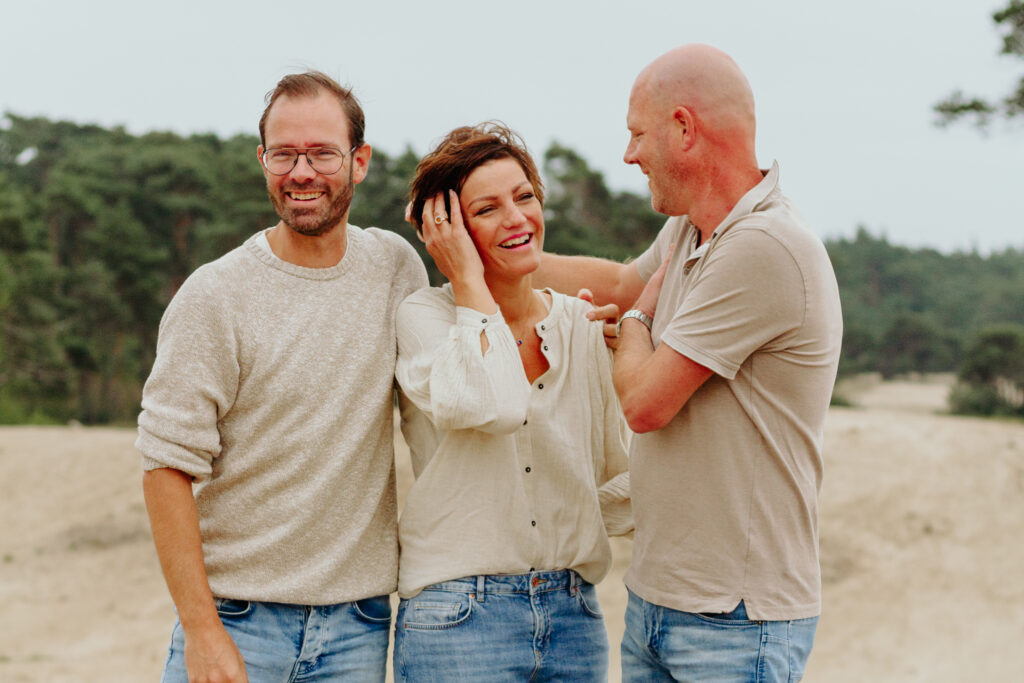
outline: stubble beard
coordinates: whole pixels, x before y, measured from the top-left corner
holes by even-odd
[[[285,187],[277,191],[268,186],[267,192],[275,211],[286,226],[298,234],[315,237],[328,233],[338,225],[349,210],[354,193],[354,184],[350,170],[348,182],[340,188],[332,199],[327,188],[293,186]],[[287,191],[294,190],[306,191],[323,189],[328,195],[329,200],[326,206],[306,208],[286,206],[284,196]]]

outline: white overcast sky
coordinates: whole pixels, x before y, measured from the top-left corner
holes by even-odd
[[[1023,248],[1024,125],[997,122],[986,137],[967,123],[936,129],[931,106],[955,88],[991,97],[1009,93],[1024,68],[1024,62],[997,55],[1001,43],[991,16],[1006,0],[705,0],[472,0],[317,2],[183,0],[156,3],[115,0],[3,1],[0,13],[0,111],[145,131],[255,133],[265,94],[283,74],[315,67],[354,87],[367,113],[367,141],[389,154],[400,154],[408,145],[421,154],[451,127],[498,117],[522,134],[538,159],[553,140],[573,148],[604,174],[611,189],[647,193],[643,175],[622,163],[628,93],[637,71],[661,53],[684,42],[707,42],[728,51],[747,73],[759,107],[758,154],[762,167],[779,160],[783,186],[823,238],[852,236],[859,224],[899,245],[953,250]]]

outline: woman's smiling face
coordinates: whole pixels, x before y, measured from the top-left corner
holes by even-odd
[[[475,244],[487,274],[521,278],[539,268],[542,250],[544,225],[542,205],[520,164],[514,158],[501,158],[484,163],[472,171],[463,184],[459,199],[467,229]]]

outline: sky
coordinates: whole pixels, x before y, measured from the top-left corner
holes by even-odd
[[[985,135],[967,122],[936,128],[932,105],[955,89],[995,99],[1013,90],[1024,63],[998,54],[1001,39],[991,16],[1007,0],[716,0],[512,0],[497,2],[482,0],[323,0],[313,3],[178,0],[174,2],[39,0],[31,3],[3,1],[0,49],[0,112],[122,127],[135,134],[160,129],[180,133],[255,134],[265,95],[282,75],[315,67],[353,88],[366,110],[368,143],[392,156],[410,148],[422,155],[452,127],[498,118],[520,133],[538,159],[553,141],[574,149],[604,176],[609,188],[648,195],[646,180],[637,168],[621,162],[628,136],[625,121],[630,89],[637,72],[659,55],[682,43],[707,42],[728,52],[746,73],[755,94],[758,119],[757,157],[762,168],[779,161],[782,187],[824,240],[852,236],[860,226],[899,245],[950,251],[1024,249],[1024,219],[1018,203],[1024,187],[1024,123],[995,122]]]

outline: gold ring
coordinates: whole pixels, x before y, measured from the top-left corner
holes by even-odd
[[[435,224],[439,225],[445,221],[446,219],[441,215],[435,215],[434,220]]]

